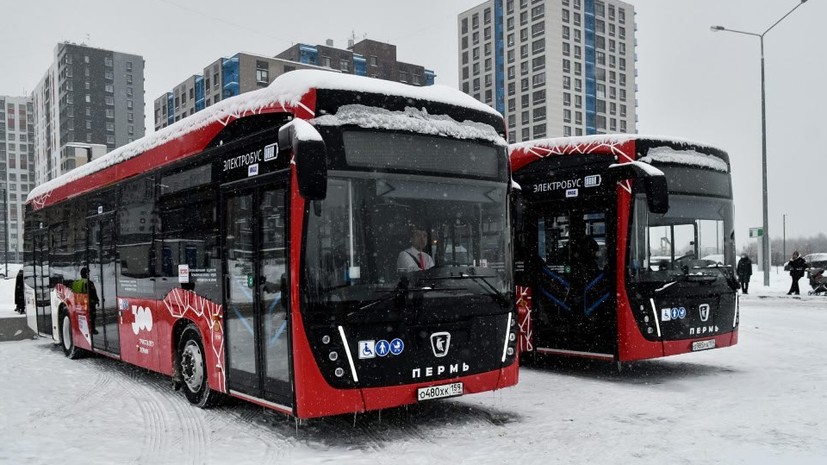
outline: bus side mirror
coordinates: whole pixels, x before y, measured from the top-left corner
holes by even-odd
[[[326,147],[320,134],[312,125],[301,119],[295,119],[279,129],[279,150],[293,148],[293,161],[296,166],[297,180],[299,192],[306,200],[322,200],[326,198],[327,178],[327,158]]]
[[[655,176],[644,178],[644,185],[647,201],[649,211],[656,214],[664,214],[668,212],[669,208],[669,200],[667,184],[665,176]]]
[[[614,164],[610,166],[609,171],[613,180],[617,181],[625,179],[638,179],[643,180],[645,193],[647,200],[647,205],[650,212],[657,214],[665,214],[669,208],[669,201],[667,181],[663,172],[647,163],[636,161],[620,164]]]

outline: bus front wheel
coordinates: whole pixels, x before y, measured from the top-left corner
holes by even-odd
[[[184,329],[178,344],[178,358],[183,390],[189,402],[200,407],[205,408],[214,405],[219,393],[211,391],[209,387],[207,367],[203,343],[201,339],[200,333],[194,324],[190,324]]]
[[[60,322],[60,340],[63,351],[66,357],[70,359],[75,359],[80,356],[81,350],[74,345],[70,316],[67,311],[63,311]]]

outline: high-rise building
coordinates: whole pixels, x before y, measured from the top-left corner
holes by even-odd
[[[272,58],[243,53],[238,53],[229,58],[221,58],[206,66],[202,74],[194,75],[154,100],[154,127],[156,131],[224,99],[267,86],[279,75],[297,69],[316,68],[318,67],[278,58]]]
[[[466,93],[495,108],[506,116],[510,143],[546,137],[625,132],[636,132],[635,33],[634,6],[617,0],[489,0],[458,15],[459,71],[459,86]]]
[[[75,156],[78,147],[85,146],[90,160],[98,151],[96,147],[102,145],[109,151],[143,137],[145,112],[144,95],[144,61],[141,56],[117,52],[64,42],[57,45],[54,54],[54,61],[32,94],[34,121],[33,139],[35,163],[35,184],[43,183],[73,169],[84,158]]]
[[[4,215],[0,219],[3,235],[0,239],[0,261],[22,262],[23,240],[23,207],[27,194],[34,186],[34,160],[32,140],[33,136],[33,120],[31,99],[27,97],[0,96],[0,211]]]

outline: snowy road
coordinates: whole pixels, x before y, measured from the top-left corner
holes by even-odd
[[[731,348],[633,364],[617,375],[607,363],[563,363],[553,360],[521,371],[521,381],[515,388],[374,414],[311,421],[297,427],[294,421],[242,402],[207,411],[191,407],[180,394],[170,390],[167,378],[102,358],[87,357],[73,362],[63,357],[59,348],[43,340],[0,343],[0,463],[21,464],[62,463],[68,464],[339,463],[393,464],[426,463],[695,464],[725,463],[821,464],[827,462],[827,373],[824,356],[827,350],[827,298],[807,297],[800,299],[748,296],[742,300],[741,343]]]

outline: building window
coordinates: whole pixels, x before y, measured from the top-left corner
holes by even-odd
[[[533,127],[534,135],[535,138],[541,138],[546,136],[546,124],[542,123],[544,124],[538,124]]]
[[[531,9],[532,20],[536,20],[542,18],[544,15],[544,4],[539,4],[541,5],[536,6]]]
[[[547,90],[543,89],[542,90],[534,91],[532,96],[533,104],[536,104],[535,105],[544,103],[546,99],[546,91]]]
[[[535,40],[532,44],[532,53],[536,54],[539,53],[543,52],[545,49],[545,40],[543,39],[537,39],[539,40]]]
[[[269,66],[268,62],[260,60],[256,60],[256,79],[257,83],[262,84],[269,84]]]
[[[539,23],[533,24],[531,28],[532,32],[532,37],[536,37],[543,34],[545,29],[545,25],[544,21]]]
[[[544,107],[538,107],[533,110],[533,120],[536,121],[542,121],[546,119],[546,108]]]
[[[540,70],[545,68],[545,57],[546,56],[542,55],[532,59],[532,70],[535,71]]]

